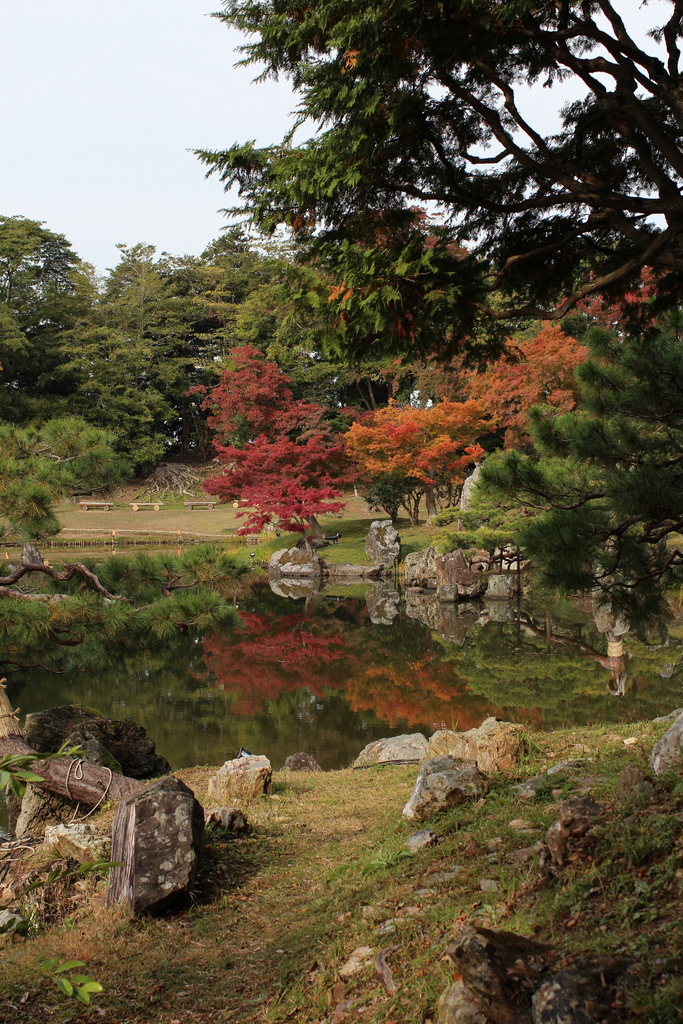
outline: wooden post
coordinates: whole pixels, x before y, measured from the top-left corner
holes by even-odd
[[[117,800],[141,788],[145,783],[110,772],[108,768],[100,767],[78,757],[78,755],[41,761],[41,755],[24,742],[16,715],[5,692],[5,679],[0,681],[0,757],[32,755],[35,759],[30,769],[43,778],[43,782],[34,785],[61,797],[73,800],[90,807],[106,800]]]

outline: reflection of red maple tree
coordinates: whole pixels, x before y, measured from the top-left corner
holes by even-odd
[[[303,686],[316,696],[322,696],[325,689],[339,689],[345,684],[346,676],[337,681],[330,672],[330,665],[350,656],[346,643],[338,636],[328,636],[311,632],[311,619],[299,614],[272,619],[260,613],[240,613],[244,628],[232,637],[207,637],[203,643],[207,669],[215,675],[217,687],[235,696],[233,711],[238,714],[256,714],[268,700],[276,700],[282,692],[292,693]]]

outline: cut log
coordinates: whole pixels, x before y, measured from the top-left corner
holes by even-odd
[[[3,686],[4,680],[0,684],[0,758],[8,756],[35,756],[30,769],[42,777],[43,782],[34,784],[56,795],[79,802],[83,805],[91,807],[107,799],[117,800],[143,787],[144,783],[111,772],[106,768],[94,765],[75,756],[41,760],[40,755],[23,741],[19,725]]]

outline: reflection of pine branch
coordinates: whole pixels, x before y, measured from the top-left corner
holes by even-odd
[[[8,659],[0,659],[0,665],[10,665],[17,668],[22,671],[27,671],[33,669],[39,669],[51,674],[63,674],[65,670],[59,669],[51,668],[41,663],[26,663]]]

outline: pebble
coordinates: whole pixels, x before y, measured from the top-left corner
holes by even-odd
[[[437,842],[437,836],[431,829],[423,829],[414,834],[409,837],[404,845],[408,848],[411,853],[415,853],[424,848],[432,846]]]
[[[623,744],[627,746],[632,746],[638,743],[638,738],[634,736],[628,737],[623,739]]]
[[[482,891],[485,892],[497,892],[499,889],[499,885],[497,881],[493,879],[481,879],[479,884]]]

